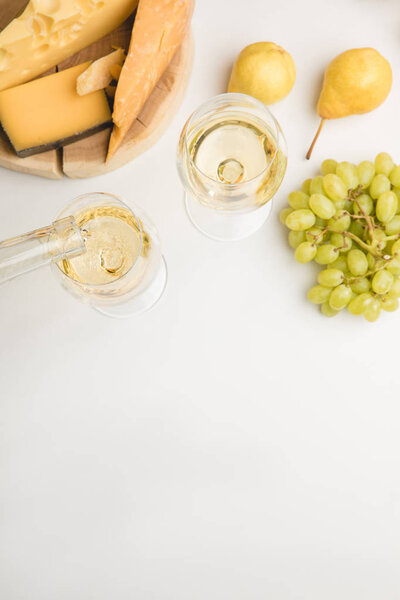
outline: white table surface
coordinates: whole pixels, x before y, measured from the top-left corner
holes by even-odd
[[[169,286],[161,303],[151,312],[137,319],[120,321],[104,318],[66,294],[46,269],[0,287],[0,597],[5,600],[392,600],[400,598],[400,441],[399,346],[400,314],[386,314],[374,326],[347,314],[328,321],[304,298],[316,275],[313,267],[296,265],[278,216],[289,192],[315,173],[323,157],[360,162],[385,149],[400,163],[400,12],[397,0],[276,1],[198,0],[194,20],[196,54],[192,78],[184,103],[168,131],[154,149],[118,171],[92,180],[49,181],[0,169],[0,239],[47,224],[74,195],[99,190],[117,193],[142,205],[158,226],[169,268]],[[297,67],[297,82],[290,96],[273,109],[287,137],[291,157],[286,178],[274,202],[273,215],[263,229],[246,241],[224,245],[201,236],[186,219],[175,164],[175,144],[186,117],[199,103],[224,90],[233,59],[243,46],[258,40],[274,40],[292,53]],[[373,114],[327,123],[311,162],[303,159],[319,121],[314,110],[323,71],[330,59],[348,47],[374,46],[390,60],[394,73],[394,88],[387,102]]]

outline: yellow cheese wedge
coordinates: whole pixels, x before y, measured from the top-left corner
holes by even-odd
[[[115,125],[111,135],[107,160],[114,154],[134,121],[176,52],[183,40],[189,24],[193,7],[193,0],[140,0],[132,32],[129,50],[118,83],[115,97],[113,119]]]
[[[23,157],[57,148],[92,134],[111,125],[111,115],[106,96],[103,89],[84,96],[79,96],[76,90],[76,79],[89,66],[90,61],[82,64],[0,92],[0,117],[1,123],[13,146],[18,156]]]
[[[111,82],[113,78],[113,71],[116,67],[120,68],[125,59],[125,52],[122,48],[118,48],[109,54],[94,61],[77,79],[77,93],[80,95],[85,95],[94,91],[106,88]]]
[[[22,15],[12,21],[0,34],[0,91],[33,79],[115,29],[136,9],[139,0],[30,0]]]

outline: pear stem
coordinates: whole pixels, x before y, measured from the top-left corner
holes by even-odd
[[[307,160],[309,160],[313,151],[314,147],[319,136],[321,132],[323,126],[325,122],[325,119],[322,118],[318,129],[316,134],[308,151],[306,157]]]

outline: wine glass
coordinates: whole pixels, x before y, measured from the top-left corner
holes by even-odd
[[[239,240],[250,235],[262,226],[271,211],[271,200],[282,182],[287,167],[287,148],[280,126],[272,114],[261,102],[247,95],[230,93],[217,96],[204,103],[193,113],[185,125],[180,137],[177,154],[178,171],[185,190],[185,204],[188,215],[193,224],[208,237],[222,241]]]
[[[61,219],[67,216],[73,216],[85,241],[86,251],[72,258],[67,257],[52,264],[53,273],[59,279],[66,290],[82,301],[86,302],[102,314],[112,317],[121,318],[140,314],[154,306],[164,292],[167,281],[167,270],[165,261],[162,255],[158,234],[154,226],[142,210],[132,204],[132,208],[115,195],[106,193],[89,193],[78,197],[64,208],[56,219]]]

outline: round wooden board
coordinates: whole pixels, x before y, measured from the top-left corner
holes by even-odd
[[[100,132],[87,138],[69,145],[58,151],[51,151],[26,158],[18,158],[2,131],[0,131],[0,166],[13,170],[53,179],[61,179],[64,175],[74,178],[84,178],[96,176],[119,168],[153,146],[165,131],[180,105],[189,81],[193,59],[193,35],[189,33],[143,108],[139,116],[130,129],[120,148],[109,162],[105,162],[110,130]],[[112,33],[60,64],[57,68],[61,70],[88,60],[97,58],[110,52],[113,46],[128,47],[133,20],[132,17]],[[0,30],[10,21],[9,0],[0,0]]]

